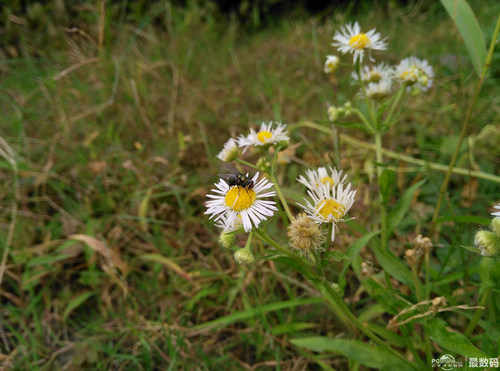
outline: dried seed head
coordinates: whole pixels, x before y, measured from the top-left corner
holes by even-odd
[[[291,238],[290,245],[299,250],[300,256],[312,250],[322,250],[321,246],[325,239],[324,234],[316,223],[311,220],[305,213],[300,213],[291,223],[288,229],[288,236]]]

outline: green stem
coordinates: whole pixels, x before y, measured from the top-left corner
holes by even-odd
[[[430,251],[426,250],[425,255],[425,268],[426,272],[425,273],[425,291],[426,289],[425,296],[425,300],[429,299],[430,294],[431,290],[430,283]]]
[[[386,206],[381,191],[379,190],[380,209],[381,215],[381,246],[382,250],[388,249],[388,235],[389,231],[387,229],[387,217]],[[376,132],[375,135],[376,159],[377,163],[383,163],[382,149],[382,145],[381,132]],[[381,166],[377,164],[377,171],[378,179],[379,181],[383,170]]]
[[[494,33],[490,45],[489,50],[483,69],[482,73],[477,85],[476,89],[465,118],[457,145],[450,162],[449,167],[441,187],[439,196],[431,223],[430,231],[430,235],[433,235],[443,199],[451,177],[452,171],[458,158],[461,145],[467,133],[468,126],[480,91],[488,69],[491,63],[496,41],[500,30],[500,15],[499,15]]]
[[[340,312],[339,318],[345,318],[350,326],[357,328],[362,333],[369,338],[382,347],[386,349],[407,364],[414,368],[413,364],[408,361],[405,357],[391,347],[376,335],[368,328],[363,325],[350,311],[341,298],[335,291],[331,285],[326,279],[322,271],[320,270],[321,275],[317,272],[301,258],[281,246],[269,237],[266,233],[259,229],[256,229],[256,234],[263,240],[268,243],[282,253],[290,257],[298,263],[310,275],[321,284],[336,305],[336,307]],[[327,297],[326,300],[330,301]]]
[[[269,176],[271,180],[274,184],[274,187],[278,196],[289,219],[289,221],[293,221],[293,216],[286,201],[278,184],[274,175],[274,174],[270,173]]]
[[[385,123],[390,123],[390,121],[393,115],[395,109],[398,105],[402,97],[405,90],[405,86],[403,85],[401,85],[401,86],[397,93],[389,111],[388,114],[384,120]]]
[[[478,309],[475,313],[475,314],[473,318],[467,327],[464,333],[465,336],[468,337],[471,335],[475,328],[484,311],[484,309]],[[489,299],[492,289],[491,287],[487,287],[483,293],[483,294],[479,303],[479,306],[485,307]]]
[[[449,170],[448,166],[413,158],[413,157],[394,152],[383,148],[381,153],[385,156],[402,161],[419,165],[423,169],[415,169],[419,171],[422,170],[431,169],[445,172]],[[500,184],[500,177],[495,175],[486,173],[481,171],[477,171],[455,167],[451,170],[455,174],[463,175],[492,181]],[[376,146],[372,144],[363,142],[346,134],[341,133],[339,136],[341,140],[356,147],[359,147],[371,150],[375,150]],[[290,130],[300,127],[309,127],[330,134],[330,130],[316,123],[307,121],[305,122],[301,122],[289,126]]]
[[[258,167],[253,164],[241,159],[237,158],[236,161],[240,163],[248,166],[256,170],[261,170]]]
[[[359,118],[360,118],[367,128],[372,134],[375,134],[375,131],[373,127],[362,113],[358,109],[352,108],[351,107],[351,111],[357,114]]]
[[[251,251],[250,246],[251,248],[251,243],[253,235],[253,230],[251,230],[248,236],[248,237],[245,247],[246,250]]]
[[[359,81],[368,110],[370,114],[371,119],[372,119],[373,126],[377,131],[377,119],[372,106],[371,102],[366,93],[366,90],[363,82],[361,78],[360,69],[360,65],[359,61],[357,61],[355,69],[358,76]]]

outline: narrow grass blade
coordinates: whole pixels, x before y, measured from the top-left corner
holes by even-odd
[[[239,312],[226,316],[195,326],[192,329],[196,330],[218,325],[226,326],[232,323],[245,320],[256,317],[266,312],[270,312],[302,305],[320,304],[326,301],[322,298],[309,298],[307,299],[297,299],[269,304]]]
[[[151,262],[162,264],[176,273],[180,276],[187,280],[194,285],[196,285],[196,283],[187,272],[186,272],[176,263],[172,260],[159,254],[143,254],[138,256],[140,259]]]
[[[79,306],[86,302],[90,297],[96,294],[96,293],[91,291],[87,291],[79,295],[75,298],[70,301],[64,311],[62,317],[64,322],[65,321],[66,321],[71,312]]]
[[[305,348],[317,352],[323,352],[328,351],[339,352],[367,367],[379,369],[396,370],[404,371],[413,369],[410,365],[406,364],[387,350],[379,347],[369,345],[361,341],[344,339],[334,339],[319,336],[313,337],[294,339],[289,341],[296,346]]]

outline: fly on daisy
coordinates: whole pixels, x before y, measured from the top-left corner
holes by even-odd
[[[215,185],[217,189],[211,189],[217,194],[209,194],[206,196],[212,199],[206,203],[207,207],[205,214],[211,214],[210,219],[217,215],[215,221],[221,221],[225,222],[224,231],[234,228],[236,218],[241,218],[241,223],[246,233],[251,231],[253,227],[258,227],[261,221],[274,215],[274,211],[279,210],[273,205],[277,204],[274,201],[262,200],[262,198],[275,196],[276,192],[273,191],[261,193],[274,185],[264,177],[258,182],[259,173],[256,173],[254,177],[250,180],[254,185],[251,189],[235,184],[230,185],[229,183],[221,179]]]
[[[338,47],[338,51],[342,52],[343,54],[350,53],[354,54],[354,58],[353,63],[356,64],[357,60],[362,63],[365,49],[376,50],[385,50],[387,47],[386,39],[381,39],[381,36],[374,28],[366,33],[361,32],[361,28],[358,22],[354,22],[354,26],[350,23],[341,27],[341,32],[337,31],[333,38],[336,42],[331,45]]]
[[[245,147],[243,153],[251,146],[262,147],[262,146],[267,147],[273,145],[275,145],[280,142],[288,142],[290,138],[286,135],[289,133],[285,131],[286,125],[279,123],[274,123],[277,125],[273,128],[273,121],[268,124],[262,123],[259,131],[257,132],[252,129],[249,135],[245,137],[246,136],[241,135],[238,139],[238,147]]]

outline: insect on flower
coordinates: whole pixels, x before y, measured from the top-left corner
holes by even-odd
[[[226,181],[230,187],[236,186],[241,187],[246,189],[248,194],[248,190],[252,190],[254,186],[254,181],[250,179],[246,176],[233,167],[229,165],[225,164],[225,166],[232,174],[218,174],[218,176]]]

